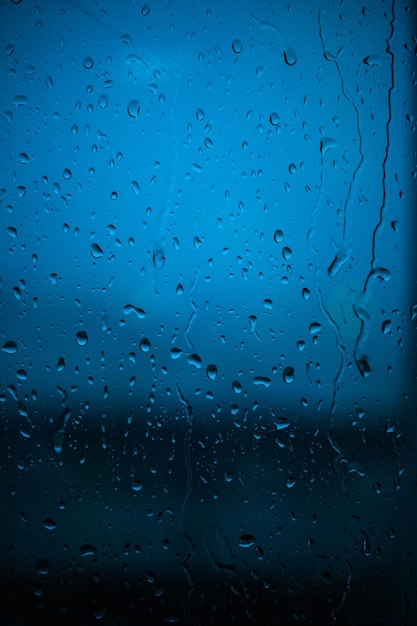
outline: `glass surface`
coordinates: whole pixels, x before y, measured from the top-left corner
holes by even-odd
[[[416,9],[401,0],[372,2],[187,1],[69,0],[40,2],[0,0],[0,274],[1,285],[0,418],[0,553],[1,611],[6,624],[236,624],[408,625],[416,624],[416,319]]]

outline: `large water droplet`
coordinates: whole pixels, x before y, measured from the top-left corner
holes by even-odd
[[[16,353],[18,348],[16,342],[12,341],[7,341],[3,344],[2,348],[2,352],[3,351],[10,354]]]

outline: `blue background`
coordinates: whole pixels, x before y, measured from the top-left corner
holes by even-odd
[[[1,66],[0,259],[1,283],[1,517],[0,572],[8,623],[25,623],[27,619],[91,623],[218,623],[235,618],[240,623],[263,619],[266,623],[411,624],[416,613],[415,590],[415,335],[417,315],[415,269],[415,13],[401,2],[350,3],[212,2],[23,2],[0,2]]]

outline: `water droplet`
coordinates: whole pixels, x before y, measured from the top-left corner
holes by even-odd
[[[92,69],[94,66],[94,61],[92,57],[91,56],[87,56],[84,60],[83,63],[83,67],[86,69]]]
[[[255,376],[253,379],[253,383],[256,385],[260,385],[265,387],[269,387],[271,383],[271,382],[270,378],[262,376]]]
[[[293,476],[289,476],[286,480],[286,484],[285,482],[287,488],[291,488],[296,484],[296,480]]]
[[[110,198],[114,201],[118,199],[118,193],[116,191],[112,191],[110,195]]]
[[[337,144],[335,140],[329,137],[323,137],[321,141],[320,142],[320,151],[322,156],[331,148],[336,148]]]
[[[241,53],[243,47],[241,41],[238,39],[234,39],[232,42],[232,47],[233,51],[237,54]]]
[[[153,254],[153,258],[152,258],[155,269],[161,269],[165,264],[166,258],[165,258],[163,249],[159,248],[158,248],[154,250]]]
[[[297,172],[297,168],[295,164],[293,163],[291,163],[288,168],[290,173],[293,174],[295,174]]]
[[[176,295],[181,295],[184,291],[183,285],[179,283],[177,286],[176,291]]]
[[[180,348],[176,347],[174,347],[170,350],[171,358],[174,359],[174,360],[179,358],[183,353],[183,352]]]
[[[44,520],[43,524],[45,529],[50,530],[54,530],[56,527],[56,522],[49,518],[48,518]]]
[[[17,231],[15,227],[11,227],[11,226],[7,228],[6,231],[9,236],[14,239],[17,237]]]
[[[206,369],[206,373],[207,377],[213,380],[217,377],[217,371],[218,373],[217,366],[213,364],[209,364]]]
[[[143,16],[148,16],[150,13],[150,8],[148,4],[146,4],[142,7],[141,12]]]
[[[250,534],[242,534],[240,538],[239,539],[239,546],[243,548],[248,548],[254,544],[256,540],[254,536]]]
[[[144,338],[140,340],[140,348],[142,352],[146,353],[150,351],[151,345],[151,344],[149,340],[150,339]]]
[[[103,256],[103,251],[100,246],[97,243],[93,242],[90,247],[90,251],[93,257],[95,258],[99,258]]]
[[[78,331],[76,334],[76,338],[77,344],[81,346],[85,346],[88,342],[88,336],[86,332],[84,331]]]
[[[386,334],[390,332],[391,328],[392,325],[390,320],[384,320],[381,327],[383,335],[384,334]]]
[[[289,384],[293,382],[294,378],[294,368],[288,366],[284,368],[283,375],[283,379],[285,383]]]
[[[43,575],[47,575],[49,571],[49,563],[47,559],[39,559],[36,563],[35,565],[37,569],[39,574]]]
[[[274,422],[275,427],[276,425],[277,430],[281,430],[287,428],[290,424],[286,418],[282,417],[278,417]]]
[[[195,366],[197,369],[201,368],[202,361],[201,357],[197,354],[194,353],[189,356],[187,360],[188,364]]]
[[[280,120],[279,116],[276,112],[272,112],[270,115],[270,118],[269,118],[271,125],[276,126],[279,124]]]
[[[242,386],[240,382],[236,380],[235,379],[232,383],[232,388],[234,392],[238,394],[242,392]]]
[[[205,115],[204,111],[200,108],[199,107],[196,111],[196,117],[198,121],[203,121],[205,117]]]
[[[145,576],[146,574],[146,578],[149,583],[154,583],[156,579],[156,577],[153,571],[149,570],[147,570]]]
[[[97,549],[96,547],[90,544],[85,544],[80,547],[80,556],[82,557],[91,556],[95,556]]]
[[[297,57],[293,48],[290,47],[285,50],[284,49],[283,55],[284,61],[287,65],[291,66],[295,65],[297,61]]]
[[[284,236],[283,231],[278,229],[279,230],[275,230],[274,235],[274,241],[277,243],[281,243],[283,240]]]
[[[131,313],[135,313],[135,314],[139,319],[143,319],[146,315],[145,311],[141,308],[136,307],[132,304],[128,304],[123,307],[123,312],[127,315]]]
[[[28,104],[28,100],[26,96],[21,94],[19,94],[13,98],[13,103],[15,106],[16,107],[26,106]]]
[[[356,359],[356,364],[361,375],[365,378],[369,376],[372,371],[370,366],[368,356],[364,355],[358,359]]]
[[[100,94],[98,102],[100,107],[102,108],[106,108],[108,104],[108,99],[107,95],[103,94]]]
[[[64,179],[68,180],[72,177],[72,173],[70,169],[66,168],[63,170],[63,174],[62,174]]]
[[[3,344],[2,349],[2,351],[7,352],[5,353],[13,354],[17,352],[17,346],[16,342],[12,341],[7,341]]]
[[[292,257],[292,252],[291,248],[287,247],[283,247],[282,251],[282,255],[285,260],[290,260]]]
[[[65,368],[65,361],[63,357],[59,357],[57,365],[57,371],[60,372],[64,370]]]
[[[140,105],[138,101],[139,100],[133,99],[128,103],[127,110],[129,116],[133,118],[137,118],[139,116],[140,110]]]
[[[22,152],[18,154],[18,159],[21,164],[28,164],[30,159],[27,153]]]

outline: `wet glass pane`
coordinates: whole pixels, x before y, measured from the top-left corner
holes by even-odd
[[[401,0],[372,2],[162,1],[63,0],[55,2],[0,0],[0,100],[0,264],[1,307],[0,396],[1,444],[0,552],[1,610],[6,624],[264,624],[411,625],[416,623],[416,283],[416,9]]]

